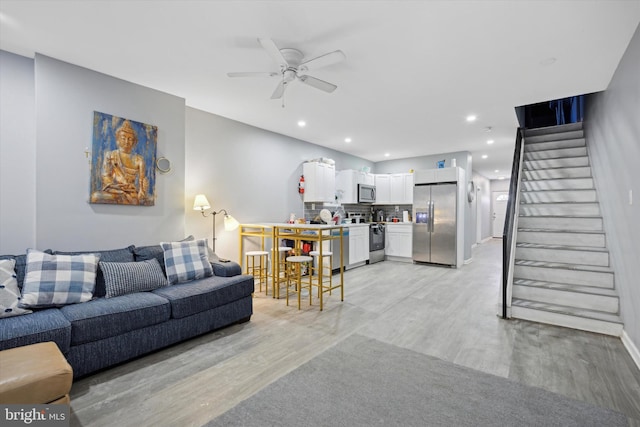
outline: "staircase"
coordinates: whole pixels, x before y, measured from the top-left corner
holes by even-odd
[[[604,230],[581,123],[564,125],[525,131],[524,153],[512,294],[512,317],[616,336],[622,334],[622,323],[619,315],[619,301],[614,284],[614,274],[611,269]]]

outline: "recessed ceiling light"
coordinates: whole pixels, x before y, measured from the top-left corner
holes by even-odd
[[[297,121],[299,122],[297,123],[299,127],[304,127],[306,126],[306,122],[302,120],[299,120],[301,121]]]
[[[500,171],[496,169],[495,171],[494,169],[494,173],[498,173]]]
[[[468,122],[472,122],[476,120],[478,118],[474,115],[470,115],[466,117],[466,121]]]
[[[499,180],[503,180],[506,178],[504,176],[500,176],[499,179]]]
[[[488,157],[488,155],[484,154],[480,157],[483,159],[489,158]]]
[[[344,141],[347,143],[353,142],[352,141],[352,139],[350,137],[346,137]]]
[[[384,153],[385,158],[386,157],[389,157],[390,155],[390,153]]]
[[[492,140],[487,140],[487,144],[491,145],[492,144],[496,141]]]

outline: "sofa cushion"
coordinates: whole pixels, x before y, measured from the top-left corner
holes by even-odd
[[[86,303],[66,306],[60,309],[65,318],[71,323],[71,345],[77,345],[102,339],[122,334],[137,329],[167,321],[170,317],[170,309],[169,302],[164,298],[149,292],[143,292],[110,298],[99,298]]]
[[[208,258],[207,243],[206,239],[199,239],[194,241],[180,242],[162,242],[161,245],[164,251],[164,256],[167,278],[170,284],[183,283],[213,275],[213,270]]]
[[[1,325],[0,330],[0,350],[49,341],[55,342],[63,353],[67,353],[70,347],[71,329],[71,325],[59,309],[53,308],[35,311],[31,314],[11,317],[0,320]]]
[[[254,287],[253,277],[246,275],[241,275],[228,278],[214,276],[182,284],[175,285],[155,290],[152,292],[169,300],[171,304],[171,317],[176,318],[182,318],[226,304],[242,298],[253,293]]]
[[[133,262],[134,260],[133,250],[134,246],[130,246],[125,248],[110,250],[84,251],[71,252],[61,251],[55,251],[54,254],[69,255],[75,255],[88,254],[90,253],[100,255],[100,261],[113,262]],[[94,294],[95,297],[102,297],[106,294],[104,278],[102,271],[98,269]]]
[[[150,260],[135,262],[100,262],[100,267],[104,275],[106,292],[106,298],[138,292],[149,291],[168,285],[168,282],[156,258]]]
[[[26,253],[21,255],[0,255],[0,259],[15,259],[16,262],[15,269],[17,277],[18,286],[21,290],[22,288],[26,271]],[[42,251],[45,253],[52,254],[53,252],[49,249]]]
[[[33,249],[27,249],[27,267],[20,305],[23,308],[37,308],[58,306],[89,301],[92,297],[96,279],[96,274],[99,257],[93,254],[77,255],[52,255]]]
[[[242,270],[239,264],[231,261],[223,262],[218,261],[211,263],[213,268],[214,275],[222,277],[231,277],[242,274]]]
[[[18,305],[21,299],[21,293],[18,287],[15,269],[15,259],[2,259],[0,262],[0,318],[16,316],[18,315],[31,313],[31,310],[21,308]]]
[[[154,245],[135,247],[132,248],[133,254],[134,252],[135,261],[140,261],[153,259],[157,259],[161,267],[163,272],[166,276],[166,271],[164,261],[164,251],[161,245],[159,243],[158,245]],[[193,235],[190,235],[186,237],[180,242],[193,241],[195,240]]]

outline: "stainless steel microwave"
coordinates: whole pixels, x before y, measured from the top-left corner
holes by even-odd
[[[358,203],[375,203],[376,199],[376,188],[374,185],[358,184]]]

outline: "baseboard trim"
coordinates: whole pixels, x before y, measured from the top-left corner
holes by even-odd
[[[465,265],[469,264],[474,260],[471,258],[467,259],[465,259],[463,263]]]
[[[488,242],[492,240],[494,238],[491,236],[488,237],[480,241],[482,242],[479,243],[483,243],[481,244]]]
[[[640,369],[640,350],[636,346],[628,335],[624,329],[621,336],[623,344],[634,361],[637,367]]]

